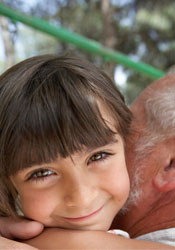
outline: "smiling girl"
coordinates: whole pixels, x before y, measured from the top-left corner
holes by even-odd
[[[131,114],[125,104],[122,96],[108,77],[93,65],[77,57],[65,56],[44,55],[28,59],[16,65],[3,74],[0,79],[0,129],[1,133],[0,140],[0,151],[1,197],[1,215],[15,215],[21,210],[25,217],[41,222],[47,227],[56,227],[68,229],[93,230],[108,230],[114,217],[126,201],[129,191],[129,180],[125,162],[124,145],[125,137],[128,133],[131,120]]]

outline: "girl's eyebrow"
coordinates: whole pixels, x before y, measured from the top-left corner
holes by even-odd
[[[97,147],[95,147],[87,148],[85,151],[85,153],[88,153],[92,151],[97,151],[104,147],[111,146],[114,144],[119,142],[119,140],[115,138],[113,138],[110,142],[105,144],[105,145]]]
[[[90,153],[93,152],[101,150],[101,148],[107,147],[108,146],[112,146],[114,144],[119,142],[119,140],[117,138],[113,137],[109,143],[107,143],[104,145],[98,147],[94,147],[84,148],[85,149],[81,151],[83,152],[84,151],[83,155],[84,154],[85,155]],[[33,169],[34,167],[34,169],[38,167],[43,167],[47,165],[47,164],[51,164],[53,162],[51,161],[46,163],[41,163],[39,164],[35,162],[32,163],[25,167],[26,168],[21,169],[20,173],[21,172],[22,172],[29,169]]]
[[[25,165],[26,166],[19,170],[21,173],[26,170],[38,167],[38,166],[41,167],[47,164],[53,163],[52,162],[52,161],[40,163],[36,162],[32,161],[34,162],[31,162]]]
[[[30,170],[37,168],[43,168],[45,166],[46,168],[46,164],[50,164],[51,162],[47,163],[35,164],[30,164],[24,168],[20,170],[21,173],[25,173],[24,172],[29,170],[32,169]]]

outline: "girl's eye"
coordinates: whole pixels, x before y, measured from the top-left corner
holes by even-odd
[[[29,176],[30,177],[26,180],[37,179],[43,179],[50,176],[56,174],[54,172],[48,169],[39,169],[35,171]]]
[[[90,157],[90,160],[89,158],[88,163],[94,162],[106,159],[109,155],[113,155],[110,153],[103,152],[100,152],[96,153]]]

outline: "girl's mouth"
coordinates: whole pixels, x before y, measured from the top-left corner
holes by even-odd
[[[72,218],[70,217],[62,217],[63,219],[74,222],[79,222],[83,221],[87,219],[89,219],[95,216],[102,210],[103,206],[101,207],[92,213],[88,215],[79,217]]]

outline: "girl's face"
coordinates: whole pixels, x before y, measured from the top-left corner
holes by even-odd
[[[128,196],[129,190],[129,180],[125,162],[124,148],[123,141],[120,135],[116,134],[114,137],[114,141],[100,148],[92,149],[83,148],[83,150],[72,155],[66,158],[59,157],[53,162],[47,164],[37,165],[27,168],[18,172],[15,176],[11,177],[19,195],[22,210],[25,216],[34,220],[39,221],[48,227],[57,227],[69,229],[88,230],[108,230],[115,216],[124,204]],[[106,112],[103,112],[103,116],[114,131],[114,123]]]

